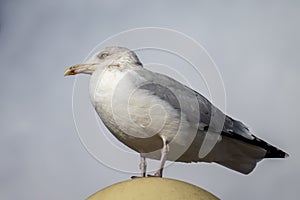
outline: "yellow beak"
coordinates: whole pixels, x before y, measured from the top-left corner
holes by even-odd
[[[65,70],[64,75],[64,76],[75,75],[79,73],[83,73],[87,70],[89,66],[93,65],[97,65],[97,63],[93,63],[89,64],[77,64],[70,67]]]
[[[75,75],[76,74],[74,69],[71,68],[73,67],[70,67],[66,69],[64,73],[64,76]]]

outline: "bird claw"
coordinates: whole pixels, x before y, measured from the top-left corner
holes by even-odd
[[[141,175],[143,176],[131,176],[131,179],[141,178],[145,178],[146,176],[146,174]]]
[[[131,176],[131,179],[144,178],[143,176]]]
[[[131,176],[131,179],[135,179],[140,178],[151,177],[162,178],[162,173],[158,172],[154,173],[156,174],[150,175],[152,174],[147,174],[147,176],[146,175],[138,176]]]
[[[160,173],[156,173],[153,175],[148,174],[147,177],[153,177],[162,178],[162,174]]]

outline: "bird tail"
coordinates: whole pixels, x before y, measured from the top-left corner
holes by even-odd
[[[219,147],[223,153],[221,158],[217,158],[215,162],[229,168],[244,174],[248,174],[254,169],[256,165],[261,159],[266,158],[284,158],[289,156],[288,154],[281,150],[256,137],[252,140],[248,140],[248,142],[228,138],[224,136],[220,146]],[[230,148],[225,148],[222,150],[223,147],[232,147]]]
[[[222,153],[222,156],[217,157],[215,162],[229,168],[244,174],[249,174],[255,167],[258,162],[263,159],[266,153],[266,150],[262,148],[258,148],[255,146],[236,139],[231,139],[225,136],[224,135],[222,142],[217,146]]]

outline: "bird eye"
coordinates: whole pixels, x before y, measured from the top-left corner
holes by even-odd
[[[109,55],[108,53],[104,52],[102,54],[101,52],[98,56],[98,58],[103,59]]]

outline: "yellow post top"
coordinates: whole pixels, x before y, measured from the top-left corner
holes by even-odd
[[[216,196],[201,188],[191,184],[181,181],[172,179],[162,178],[152,178],[138,178],[131,180],[124,181],[110,186],[99,191],[88,198],[87,200],[141,200],[139,199],[146,200],[220,200]]]

